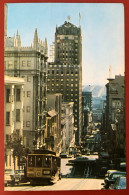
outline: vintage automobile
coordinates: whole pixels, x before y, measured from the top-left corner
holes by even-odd
[[[16,173],[19,177],[19,181],[22,182],[27,182],[27,179],[25,175],[24,170],[15,170],[15,175]]]
[[[126,176],[126,172],[116,171],[117,172],[113,172],[107,177],[105,177],[104,181],[104,185],[105,189],[108,189],[110,185],[115,183],[116,179],[121,176]]]
[[[19,181],[19,175],[14,172],[14,170],[10,169],[5,169],[5,174],[4,178],[5,186],[9,185],[7,184],[14,185],[16,184],[14,183],[19,183],[20,179]]]
[[[107,170],[107,173],[105,174],[105,178],[110,176],[111,173],[119,171],[117,170]]]
[[[116,180],[115,184],[112,184],[109,189],[126,189],[126,177],[120,176],[122,177],[118,177]]]
[[[68,158],[68,155],[65,153],[61,153],[60,156],[60,158]]]

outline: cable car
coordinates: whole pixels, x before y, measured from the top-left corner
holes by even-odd
[[[34,153],[32,154],[28,154],[27,157],[26,172],[26,176],[29,181],[33,184],[36,183],[40,184],[44,182],[58,181],[56,180],[61,179],[60,176],[60,168],[61,164],[60,157],[56,156],[56,153],[48,150],[34,150]]]

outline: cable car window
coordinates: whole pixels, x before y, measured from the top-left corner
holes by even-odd
[[[42,156],[36,156],[36,167],[42,167]]]
[[[35,156],[28,156],[28,167],[35,167]]]
[[[51,167],[51,157],[44,156],[44,167],[49,168]]]

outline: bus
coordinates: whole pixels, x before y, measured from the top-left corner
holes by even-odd
[[[59,176],[61,175],[60,172],[61,162],[60,157],[56,156],[56,153],[52,151],[44,150],[34,150],[34,152],[33,154],[29,154],[27,155],[26,170],[26,176],[29,182],[30,180],[31,184],[40,184],[44,182],[49,182],[56,181],[62,178]]]

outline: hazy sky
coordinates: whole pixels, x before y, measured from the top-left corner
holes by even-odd
[[[114,79],[114,75],[124,75],[125,62],[124,61],[124,8],[123,4],[115,3],[50,3],[18,3],[14,4],[10,3],[12,4],[8,4],[8,36],[13,36],[18,29],[19,33],[21,36],[22,46],[30,46],[33,41],[34,32],[37,27],[39,39],[44,40],[46,36],[49,46],[54,40],[54,35],[56,27],[61,25],[67,20],[67,16],[70,16],[71,18],[70,22],[79,27],[79,11],[81,15],[80,25],[81,23],[82,37],[82,42],[83,74],[83,84],[106,84],[109,76],[109,67],[111,64],[111,74]]]

